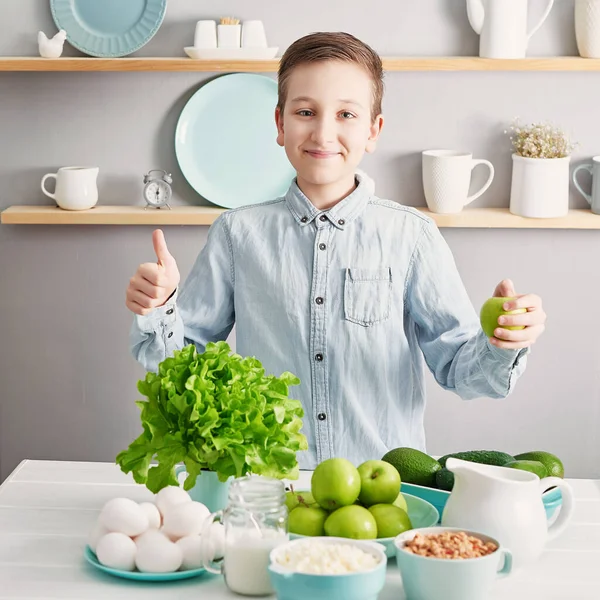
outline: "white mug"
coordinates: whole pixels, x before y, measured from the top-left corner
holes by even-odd
[[[422,152],[423,183],[426,201],[429,208],[432,212],[444,214],[458,213],[468,204],[483,194],[489,187],[493,180],[495,172],[493,164],[486,160],[474,160],[471,153],[467,153],[451,150],[430,150]],[[478,192],[470,196],[468,195],[471,179],[472,171],[478,164],[485,164],[489,169],[490,173],[488,179]]]
[[[96,205],[98,199],[97,178],[99,171],[99,167],[89,167],[75,166],[60,168],[57,172],[44,175],[41,182],[41,188],[44,194],[55,200],[59,207],[68,210],[84,210],[89,209]],[[56,178],[56,184],[55,193],[48,192],[44,184],[48,178]]]

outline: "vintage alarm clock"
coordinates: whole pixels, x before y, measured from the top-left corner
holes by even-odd
[[[170,174],[163,170],[155,169],[145,174],[143,181],[145,185],[143,189],[143,196],[147,204],[145,208],[152,207],[159,209],[165,206],[171,209],[168,203],[172,196],[172,190],[171,185],[173,180]]]

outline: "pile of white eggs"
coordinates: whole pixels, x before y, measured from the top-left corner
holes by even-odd
[[[210,512],[204,504],[192,500],[186,491],[172,485],[159,491],[153,502],[138,503],[128,498],[114,498],[105,504],[89,536],[88,544],[102,565],[120,570],[153,573],[164,573],[201,568],[203,555],[207,560],[223,557],[224,527],[215,521],[203,535],[203,529]]]

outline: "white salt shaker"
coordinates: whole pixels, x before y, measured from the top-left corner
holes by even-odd
[[[241,36],[241,46],[247,48],[267,48],[267,43],[263,22],[259,20],[249,20],[243,22]]]
[[[216,48],[217,44],[216,21],[212,20],[201,20],[196,23],[194,41],[194,47],[196,48],[203,49]]]

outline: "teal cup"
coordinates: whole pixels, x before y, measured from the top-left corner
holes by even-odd
[[[490,595],[496,578],[508,575],[512,569],[512,556],[510,551],[500,546],[497,540],[485,535],[458,528],[434,527],[411,530],[397,536],[394,541],[396,549],[396,562],[401,574],[406,600],[486,600]],[[486,542],[492,542],[498,546],[497,550],[483,557],[459,559],[440,559],[412,554],[404,549],[404,545],[418,533],[425,535],[439,534],[445,531],[465,532]]]
[[[581,164],[575,168],[572,174],[572,179],[576,188],[590,205],[592,213],[596,214],[600,214],[600,156],[594,156],[591,163]],[[577,174],[583,170],[589,172],[592,177],[592,187],[591,194],[589,194],[583,190],[577,178]]]
[[[215,472],[207,470],[202,470],[200,475],[197,477],[195,486],[188,492],[192,500],[199,502],[205,505],[211,513],[225,509],[228,504],[228,494],[231,478],[225,482],[221,482]],[[178,479],[180,474],[185,473],[186,469],[184,465],[180,465],[176,467],[176,475]]]

